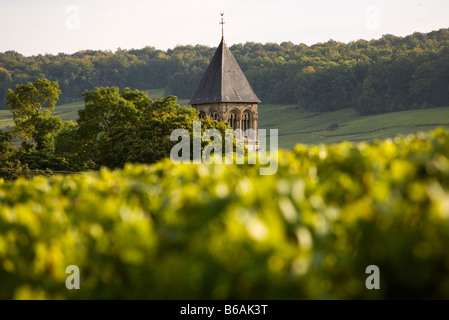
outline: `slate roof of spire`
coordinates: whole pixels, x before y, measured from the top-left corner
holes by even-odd
[[[191,105],[212,103],[233,102],[256,103],[262,102],[256,95],[234,57],[222,38],[221,42],[212,58],[210,63],[197,89],[189,103]]]

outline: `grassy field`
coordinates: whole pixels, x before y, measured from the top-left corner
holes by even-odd
[[[279,148],[290,149],[297,143],[308,144],[332,144],[347,140],[355,142],[393,137],[399,134],[407,134],[430,130],[440,126],[449,128],[449,107],[406,111],[370,116],[360,116],[354,109],[345,109],[334,112],[322,113],[303,112],[294,106],[259,104],[259,129],[279,129]],[[84,102],[80,101],[68,104],[57,105],[53,114],[59,116],[63,121],[76,120],[78,116],[77,111],[84,107]],[[0,110],[0,128],[5,128],[13,126],[12,115],[8,110]],[[146,90],[151,99],[165,96],[165,88]],[[188,106],[189,99],[182,99],[177,102],[183,106]],[[334,130],[329,129],[333,124]]]
[[[354,109],[345,109],[334,112],[320,113],[303,112],[293,106],[269,105],[260,104],[259,109],[259,129],[279,129],[279,147],[289,149],[298,143],[307,144],[331,144],[346,141],[353,141],[353,142],[388,138],[401,134],[416,133],[420,131],[427,131],[440,126],[449,128],[449,107],[405,111],[371,116],[360,116]],[[339,126],[334,130],[328,130],[334,124]]]

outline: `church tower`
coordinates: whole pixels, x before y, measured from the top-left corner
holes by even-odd
[[[258,113],[258,105],[261,101],[256,95],[234,57],[224,41],[224,35],[203,76],[196,91],[191,99],[189,103],[194,108],[198,110],[200,119],[208,116],[215,120],[229,123],[232,129],[240,129],[244,132],[248,129],[254,129],[256,134],[255,138],[251,141],[246,139],[248,149],[254,151],[258,149],[257,129]]]

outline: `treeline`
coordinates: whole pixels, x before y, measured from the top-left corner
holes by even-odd
[[[65,103],[80,100],[83,93],[87,90],[92,90],[97,87],[118,87],[122,88],[129,87],[135,89],[163,88],[168,87],[186,91],[179,79],[184,80],[183,74],[191,72],[200,76],[207,66],[214,49],[202,46],[189,47],[178,47],[173,50],[163,51],[148,47],[139,50],[95,51],[81,51],[71,55],[61,53],[57,55],[42,55],[26,57],[14,51],[8,51],[0,54],[0,106],[5,108],[8,87],[12,89],[18,84],[24,84],[35,81],[40,78],[58,82],[61,92],[59,103]],[[178,96],[188,96],[193,88],[188,91]],[[167,94],[178,91],[171,88]],[[192,79],[192,83],[197,83],[196,79]]]
[[[426,34],[418,33],[404,37],[385,35],[379,40],[359,40],[346,44],[331,40],[310,46],[303,44],[296,45],[290,42],[261,44],[252,42],[234,45],[230,48],[260,99],[265,103],[277,103],[294,104],[312,111],[330,111],[350,107],[354,108],[365,114],[382,113],[417,108],[449,106],[449,29],[441,29]],[[97,87],[112,86],[142,89],[155,88],[167,88],[167,94],[190,99],[216,49],[205,46],[191,46],[181,46],[165,51],[149,47],[137,50],[97,51],[82,51],[75,54],[43,55],[27,57],[12,51],[0,53],[0,105],[5,105],[7,89],[42,77],[58,82],[62,92],[60,102],[79,100],[83,92]]]

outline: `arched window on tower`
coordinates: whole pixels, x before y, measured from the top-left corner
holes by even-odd
[[[211,110],[210,116],[213,120],[217,120],[218,122],[218,112],[214,110],[212,112]]]
[[[251,116],[249,112],[245,112],[243,116],[242,122],[243,130],[244,131],[251,128],[251,121],[250,123]]]
[[[228,120],[229,124],[233,130],[234,130],[238,129],[237,120],[237,114],[235,112],[231,112],[233,113],[230,113]]]
[[[198,117],[200,119],[204,119],[206,117],[206,113],[204,111],[200,111]]]

